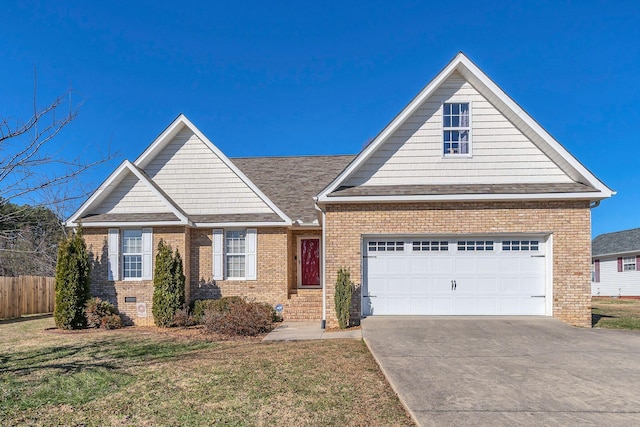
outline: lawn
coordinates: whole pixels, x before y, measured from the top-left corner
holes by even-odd
[[[640,299],[627,299],[604,297],[594,297],[592,300],[592,322],[594,327],[616,329],[640,329]]]
[[[199,335],[164,332],[149,328],[127,328],[122,330],[63,333],[48,329],[54,327],[51,317],[9,323],[0,321],[0,425],[216,425],[233,426],[256,425],[309,425],[318,426],[413,425],[364,344],[355,340],[262,343],[254,339],[231,341],[210,341]]]

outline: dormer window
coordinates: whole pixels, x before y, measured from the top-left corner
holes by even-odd
[[[470,155],[471,134],[470,121],[470,103],[443,103],[443,142],[444,152],[444,157],[462,155],[466,156]]]

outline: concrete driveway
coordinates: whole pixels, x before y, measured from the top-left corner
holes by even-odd
[[[640,426],[640,332],[573,328],[552,318],[496,317],[371,317],[362,321],[363,336],[393,387],[420,425],[491,426],[542,425],[583,426],[588,425]]]

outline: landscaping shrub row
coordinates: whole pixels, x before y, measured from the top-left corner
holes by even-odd
[[[274,323],[281,321],[281,317],[273,307],[266,303],[254,302],[235,296],[217,299],[201,300],[194,301],[190,316],[187,310],[181,310],[176,313],[173,324],[182,327],[197,324],[204,325],[205,332],[231,336],[254,336],[271,331],[275,327]]]

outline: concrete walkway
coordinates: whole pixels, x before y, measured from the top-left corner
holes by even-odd
[[[328,332],[320,327],[320,321],[312,322],[284,322],[265,337],[262,341],[286,341],[309,340],[332,339],[362,339],[362,334],[360,329],[334,332]]]

